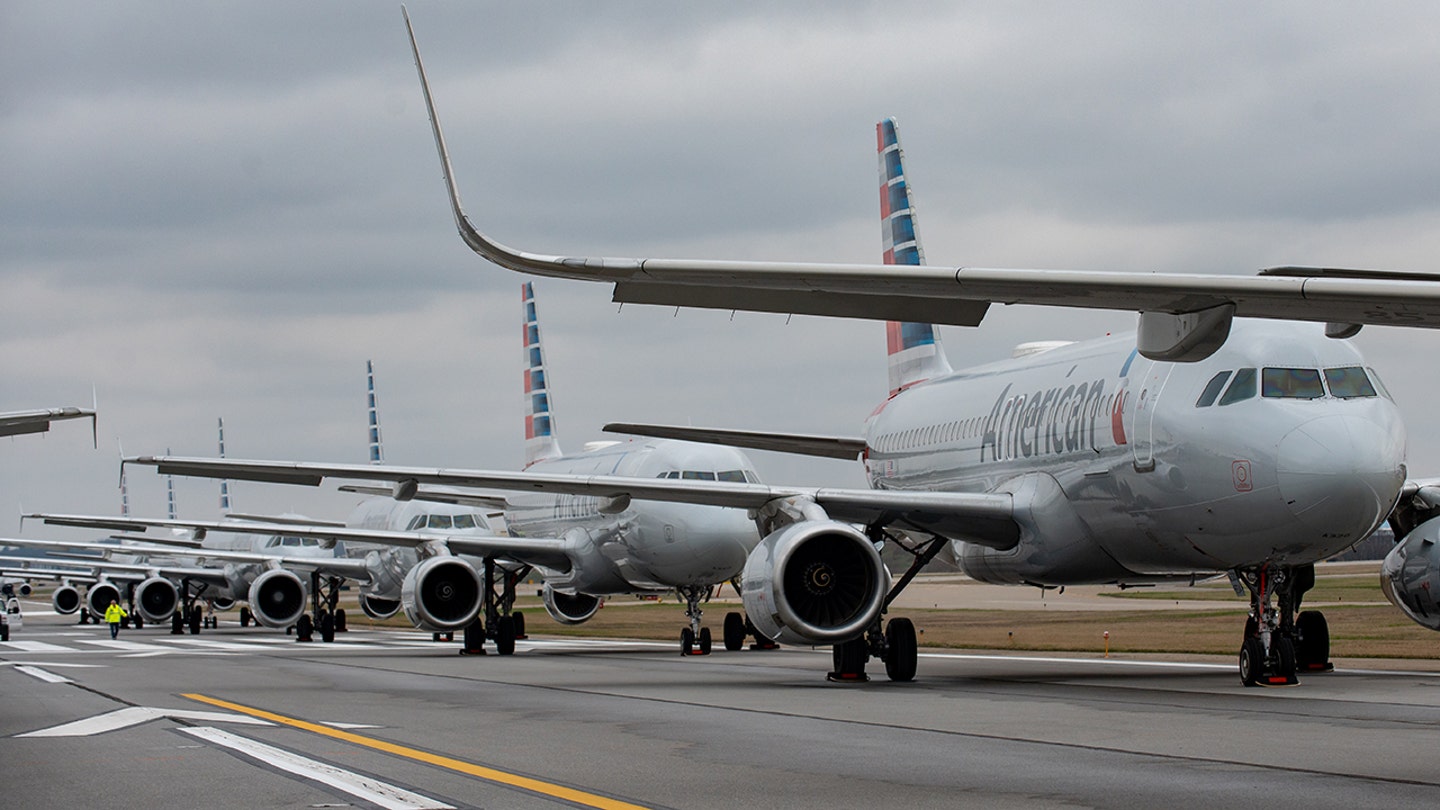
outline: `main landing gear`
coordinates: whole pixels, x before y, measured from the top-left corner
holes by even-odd
[[[318,572],[311,572],[311,614],[302,614],[295,626],[297,642],[312,642],[314,632],[318,631],[323,643],[333,643],[336,632],[347,632],[345,610],[337,608],[343,579],[336,577],[324,577]]]
[[[528,566],[512,569],[497,565],[492,558],[484,560],[483,581],[483,604],[481,614],[463,629],[461,655],[486,655],[484,641],[493,640],[498,655],[507,656],[515,652],[516,641],[526,638],[524,614],[513,610],[517,584],[533,570]]]
[[[204,609],[201,603],[205,591],[209,588],[209,584],[204,582],[196,583],[188,578],[183,578],[180,585],[181,604],[171,616],[170,635],[183,635],[188,631],[192,635],[199,635],[204,621]]]
[[[833,670],[827,674],[827,681],[846,683],[862,683],[870,680],[864,668],[871,657],[884,661],[887,676],[891,681],[908,682],[916,677],[918,662],[918,640],[913,621],[905,618],[896,618],[884,623],[883,616],[890,604],[914,578],[950,541],[937,535],[911,548],[878,527],[872,527],[869,533],[875,543],[889,540],[912,556],[912,562],[906,571],[892,587],[879,614],[862,637],[833,645]]]
[[[745,645],[746,637],[753,637],[756,641],[750,645],[750,650],[771,650],[779,648],[779,644],[761,635],[747,617],[738,612],[730,612],[725,615],[723,630],[723,641],[725,649],[729,651],[740,651]]]
[[[1315,579],[1313,564],[1295,567],[1266,565],[1232,572],[1232,582],[1238,594],[1248,589],[1251,603],[1239,656],[1240,679],[1245,686],[1276,686],[1297,684],[1299,672],[1326,672],[1334,669],[1329,659],[1329,630],[1324,615],[1318,611],[1298,611],[1304,594],[1313,587]]]

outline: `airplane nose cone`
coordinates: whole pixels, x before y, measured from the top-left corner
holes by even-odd
[[[1382,519],[1395,501],[1405,476],[1403,461],[1403,437],[1372,420],[1350,416],[1332,416],[1315,419],[1295,429],[1281,439],[1278,450],[1277,473],[1279,489],[1291,511],[1307,526],[1332,536],[1341,535],[1358,539]]]

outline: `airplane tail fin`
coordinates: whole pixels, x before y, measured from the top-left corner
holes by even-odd
[[[383,447],[378,419],[378,411],[375,387],[375,380],[372,361],[367,360],[367,408],[369,452],[370,463],[376,465],[383,464]]]
[[[167,515],[170,520],[177,520],[177,514],[174,485],[174,475],[166,475],[167,495]],[[167,456],[171,455],[171,450],[167,446],[166,453]]]
[[[525,363],[523,386],[525,401],[525,433],[526,467],[545,459],[562,455],[555,436],[543,349],[541,343],[532,283],[526,281],[522,286],[522,299],[524,315],[523,339]]]
[[[912,197],[903,166],[903,156],[895,120],[888,117],[877,124],[877,148],[879,161],[881,225],[884,263],[888,265],[921,265],[925,263],[923,249],[919,239]],[[887,340],[889,359],[889,387],[891,395],[920,381],[947,373],[952,370],[933,326],[929,323],[887,322]]]
[[[223,513],[228,513],[231,509],[231,504],[229,490],[229,479],[221,479],[219,485],[219,505]],[[225,458],[225,447],[223,423],[223,417],[217,418],[218,428],[218,454],[220,458]]]
[[[130,517],[128,487],[123,460],[125,457],[123,451],[123,446],[117,437],[117,446],[122,462],[119,483],[119,489],[121,504],[121,517]]]

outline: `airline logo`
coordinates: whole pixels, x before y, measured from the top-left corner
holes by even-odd
[[[550,409],[544,358],[541,342],[532,283],[522,283],[522,302],[524,313],[524,321],[522,325],[522,343],[525,365],[523,371],[522,386],[525,402],[524,430],[525,434],[527,466],[541,459],[560,454],[553,438],[553,421]]]

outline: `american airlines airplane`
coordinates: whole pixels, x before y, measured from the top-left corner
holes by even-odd
[[[92,409],[84,409],[73,407],[41,409],[0,413],[0,437],[48,432],[51,422],[88,417],[92,422],[92,435],[96,428],[96,411]],[[98,433],[95,438],[98,445]]]
[[[1369,271],[1277,267],[1254,277],[929,267],[921,262],[898,140],[890,123],[879,127],[882,213],[890,265],[844,265],[551,256],[514,250],[483,235],[465,216],[412,28],[411,42],[457,228],[472,250],[502,267],[535,274],[614,283],[614,301],[858,317],[891,321],[892,391],[856,438],[669,429],[663,435],[863,459],[872,491],[777,492],[753,508],[766,536],[743,576],[747,610],[756,626],[813,643],[821,627],[845,627],[836,647],[837,674],[860,675],[867,655],[882,656],[893,679],[914,674],[909,633],[880,627],[880,616],[890,599],[888,575],[862,548],[897,535],[926,538],[917,563],[948,542],[968,572],[992,582],[1142,582],[1223,573],[1251,597],[1251,615],[1240,644],[1240,671],[1245,684],[1294,683],[1297,671],[1328,668],[1328,633],[1321,613],[1299,610],[1318,561],[1362,539],[1388,517],[1403,539],[1386,564],[1386,587],[1412,617],[1428,615],[1440,556],[1434,482],[1406,482],[1403,424],[1382,383],[1347,339],[1367,323],[1440,327],[1440,285],[1431,277]],[[1136,333],[1049,349],[976,369],[951,372],[929,322],[977,326],[992,301],[1139,311]],[[797,555],[809,573],[823,570],[854,588],[842,603],[838,587],[823,593],[833,610],[822,621],[790,601],[818,589],[798,587]],[[669,496],[713,504],[727,486],[672,489]],[[624,483],[591,481],[588,485],[634,495]]]

